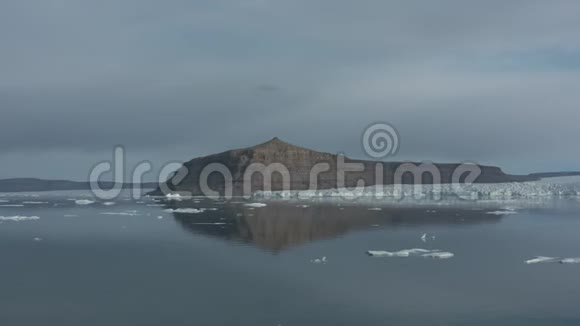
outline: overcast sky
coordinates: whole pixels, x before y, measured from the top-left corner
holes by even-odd
[[[111,158],[114,145],[120,144],[126,147],[131,163],[149,159],[157,169],[163,163],[261,143],[275,136],[296,144],[330,152],[343,152],[352,157],[364,157],[360,142],[363,129],[374,121],[386,121],[398,128],[402,143],[396,160],[473,161],[501,166],[509,173],[561,170],[580,170],[580,1],[472,1],[232,0],[184,1],[114,0],[87,1],[40,0],[0,0],[0,178],[27,177],[85,179],[94,163]]]

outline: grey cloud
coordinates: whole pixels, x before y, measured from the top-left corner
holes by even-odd
[[[568,1],[491,1],[481,2],[449,1],[428,2],[394,1],[357,2],[342,0],[164,2],[128,0],[82,1],[6,1],[0,4],[0,140],[0,148],[7,170],[18,169],[15,158],[42,152],[62,152],[83,162],[109,152],[118,143],[140,152],[139,158],[164,156],[179,159],[252,144],[277,136],[305,146],[363,156],[359,140],[364,127],[374,121],[389,121],[400,129],[403,146],[397,159],[472,160],[507,166],[513,172],[541,169],[563,169],[580,165],[580,154],[575,148],[580,132],[574,121],[579,121],[580,79],[579,58],[580,4]],[[48,157],[46,173],[49,177],[58,159]]]

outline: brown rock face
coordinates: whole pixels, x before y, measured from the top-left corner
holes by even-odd
[[[204,168],[213,163],[218,163],[232,174],[233,195],[244,195],[245,179],[251,192],[269,189],[264,186],[264,177],[265,167],[279,167],[283,165],[288,172],[289,178],[288,182],[284,182],[283,173],[275,172],[271,174],[271,182],[267,183],[272,191],[287,190],[329,189],[339,187],[339,156],[334,154],[315,151],[287,143],[275,137],[268,142],[247,148],[232,150],[191,160],[183,165],[182,172],[186,172],[185,177],[173,176],[166,184],[168,190],[179,192],[187,192],[193,195],[205,195],[200,186],[200,177]],[[361,163],[364,167],[364,171],[350,172],[346,171],[344,181],[345,187],[355,187],[358,181],[363,180],[365,187],[380,184],[388,185],[396,182],[394,174],[398,167],[405,162],[386,162],[359,160],[344,158],[345,163]],[[519,176],[505,174],[500,168],[491,166],[480,166],[483,173],[474,181],[480,183],[528,181],[538,179],[530,176]],[[225,191],[225,177],[219,173],[212,173],[206,178],[209,188],[223,195]],[[461,164],[435,164],[441,175],[441,183],[450,183],[454,171]],[[327,163],[325,171],[311,176],[312,168],[321,163]],[[409,184],[414,183],[413,175],[405,174],[401,181]],[[250,177],[243,178],[250,168],[257,169],[258,173],[252,173]],[[433,179],[425,175],[422,182],[426,184],[433,183]],[[377,174],[377,164],[382,172]],[[159,190],[154,194],[160,194]]]

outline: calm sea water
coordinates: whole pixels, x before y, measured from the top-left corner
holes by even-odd
[[[534,256],[580,257],[580,201],[572,199],[537,202],[494,202],[475,204],[390,205],[379,208],[377,204],[303,203],[287,202],[269,203],[266,207],[252,208],[236,201],[190,200],[171,202],[119,199],[110,207],[99,201],[89,205],[78,205],[73,199],[83,199],[81,193],[0,196],[0,215],[5,219],[0,224],[0,325],[109,325],[286,325],[580,325],[580,265],[545,264],[529,265],[523,263]],[[456,254],[451,260],[436,260],[420,257],[398,258],[373,258],[364,254],[368,250],[399,250],[411,248],[441,249]],[[211,208],[201,213],[180,213],[165,211],[171,209],[183,212],[184,208]],[[14,216],[39,216],[38,220],[11,221],[5,218]],[[514,210],[517,214],[493,215],[488,212]],[[318,264],[311,261],[326,256],[327,263]],[[419,238],[428,233],[426,243]]]

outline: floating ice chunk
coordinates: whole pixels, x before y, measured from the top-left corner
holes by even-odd
[[[24,204],[38,205],[42,204],[48,204],[48,202],[31,201],[25,201],[21,203]]]
[[[415,249],[408,249],[399,251],[399,253],[407,253],[410,255],[418,255],[428,253],[435,251],[440,251],[438,250],[430,250],[418,248],[413,248]]]
[[[368,210],[373,211],[380,211],[383,209],[381,208],[368,208]]]
[[[434,235],[429,236],[427,233],[424,233],[420,238],[422,242],[426,243],[429,240],[435,240],[436,238],[436,236]]]
[[[384,251],[366,251],[367,255],[374,257],[392,257],[394,256],[392,252]]]
[[[13,222],[28,221],[38,220],[41,218],[37,216],[0,216],[0,221],[15,221]]]
[[[37,242],[44,240],[42,238],[36,237],[32,239]]]
[[[227,225],[228,223],[219,222],[215,222],[211,223],[212,222],[205,223],[201,223],[202,222],[198,223],[194,223],[192,224],[199,225]]]
[[[247,203],[243,206],[254,208],[258,208],[265,207],[268,205],[264,203]]]
[[[162,219],[165,217],[161,216],[157,216],[157,219]]]
[[[84,199],[82,200],[75,200],[75,204],[80,205],[89,205],[94,203],[94,201]]]
[[[438,259],[449,259],[454,257],[454,254],[450,252],[429,252],[431,253],[426,253],[420,256],[422,256],[422,257]]]
[[[375,257],[406,257],[420,255],[432,252],[431,250],[416,248],[412,249],[407,249],[393,252],[385,251],[369,251],[365,252],[370,256]]]
[[[0,205],[0,207],[24,207],[24,205],[16,204],[10,204],[6,205]]]
[[[181,195],[176,193],[174,194],[170,193],[165,196],[168,200],[181,201],[182,201],[182,197]]]
[[[319,264],[325,264],[327,263],[327,259],[325,255],[324,257],[320,258],[318,258],[311,260],[312,263]]]
[[[561,261],[561,258],[553,257],[538,256],[534,258],[526,261],[524,262],[527,264],[547,263],[553,263]]]
[[[561,264],[580,264],[580,258],[565,258],[560,261]]]
[[[194,208],[179,208],[175,209],[169,209],[163,210],[166,212],[171,213],[175,213],[194,214],[202,213],[207,210],[203,208],[198,209]]]
[[[296,205],[296,207],[301,208],[307,208],[310,206],[308,205]]]
[[[485,214],[496,215],[503,215],[518,214],[518,212],[511,210],[504,210],[502,211],[494,211],[488,212]]]
[[[136,211],[127,211],[123,212],[109,212],[99,213],[102,215],[111,215],[128,216],[139,216]]]
[[[115,202],[104,202],[103,205],[108,206],[112,206],[116,204]]]

